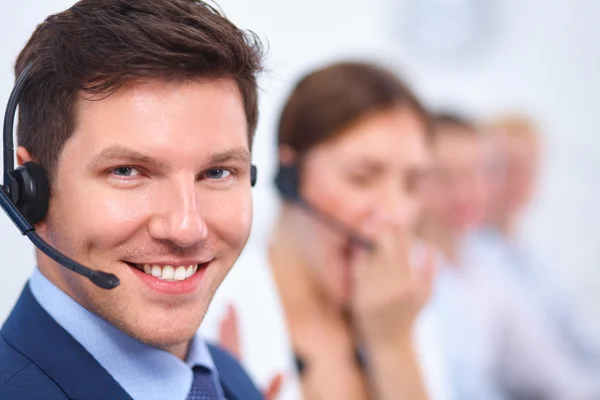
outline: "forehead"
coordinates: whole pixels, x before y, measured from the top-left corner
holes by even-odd
[[[225,79],[201,82],[193,81],[167,81],[157,80],[128,82],[109,96],[86,97],[78,100],[76,110],[76,129],[71,140],[75,144],[84,145],[92,152],[97,149],[116,144],[133,147],[137,150],[154,151],[152,150],[170,151],[174,155],[199,151],[206,149],[213,151],[225,150],[231,146],[248,145],[247,124],[241,95],[234,81]]]
[[[459,128],[446,128],[455,131],[438,132],[434,140],[433,147],[433,152],[434,158],[438,165],[449,166],[459,165],[463,166],[476,165],[483,163],[485,154],[484,142],[478,135],[471,132],[456,130]]]
[[[392,160],[401,161],[424,157],[426,150],[426,134],[424,124],[416,114],[406,108],[396,108],[388,110],[379,111],[364,117],[339,133],[332,139],[318,147],[325,153],[329,153],[332,157],[341,158],[351,157],[356,158],[366,157],[383,161]]]

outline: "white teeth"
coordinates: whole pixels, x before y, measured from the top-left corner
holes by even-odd
[[[186,268],[185,273],[186,278],[187,278],[191,277],[194,273],[194,265],[191,265]]]
[[[142,264],[137,264],[138,268],[142,269],[146,274],[151,275],[157,278],[162,280],[177,281],[182,281],[192,276],[198,269],[198,265],[181,266],[175,267],[170,265],[166,265],[162,267],[158,265]]]
[[[182,266],[179,267],[178,266],[174,273],[174,280],[182,281],[183,280],[186,278],[186,268]]]
[[[162,279],[167,280],[173,280],[174,276],[174,269],[172,266],[168,265],[167,265],[163,267],[162,272]]]

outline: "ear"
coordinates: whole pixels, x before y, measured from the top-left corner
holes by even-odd
[[[288,145],[280,145],[278,151],[279,162],[281,165],[288,166],[293,164],[296,162],[297,156],[296,152]]]
[[[18,165],[22,165],[26,162],[28,162],[35,161],[32,156],[30,152],[24,147],[22,146],[17,147],[16,156]]]

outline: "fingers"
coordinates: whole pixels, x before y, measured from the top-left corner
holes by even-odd
[[[365,220],[359,229],[360,235],[374,243],[375,249],[370,249],[357,242],[351,243],[349,259],[350,265],[350,273],[352,277],[352,283],[354,289],[360,288],[364,283],[370,279],[375,271],[372,269],[376,268],[373,261],[375,254],[381,251],[377,233],[378,225],[375,218],[370,218]]]
[[[283,382],[283,378],[284,378],[282,373],[278,373],[273,377],[264,393],[265,400],[275,400],[280,393]]]
[[[219,324],[219,344],[239,360],[241,359],[241,347],[239,341],[239,328],[237,310],[232,304],[230,304],[225,315]]]
[[[370,252],[366,249],[358,246],[354,246],[352,257],[353,264],[359,269],[368,269],[370,274],[377,272],[373,270],[382,270],[378,274],[384,275],[388,278],[401,280],[410,279],[412,272],[410,258],[413,243],[412,238],[412,231],[410,227],[398,223],[385,217],[382,213],[375,213],[363,222],[363,224],[359,229],[362,235],[374,243],[374,249]]]

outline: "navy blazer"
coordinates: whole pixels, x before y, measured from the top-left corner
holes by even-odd
[[[27,285],[0,332],[0,400],[133,400],[104,368],[65,330],[44,310],[33,296]],[[230,400],[258,400],[263,398],[243,369],[231,355],[218,347],[209,344],[210,351],[219,374],[226,398]]]

